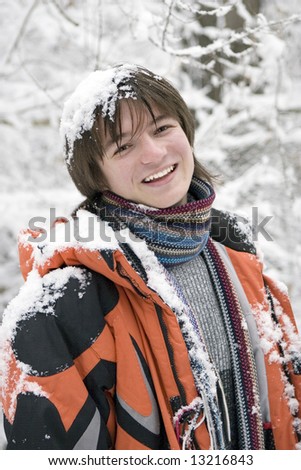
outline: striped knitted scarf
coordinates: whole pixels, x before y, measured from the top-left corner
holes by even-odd
[[[114,229],[120,229],[128,227],[133,234],[145,240],[149,248],[153,251],[164,266],[170,266],[188,261],[199,254],[205,246],[209,236],[211,207],[215,197],[214,189],[208,184],[194,177],[189,190],[189,196],[192,201],[180,206],[163,209],[157,209],[131,202],[109,191],[105,192],[102,197],[102,204],[105,209],[103,218],[111,223]]]

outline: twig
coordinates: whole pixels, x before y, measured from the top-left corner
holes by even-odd
[[[61,107],[59,104],[51,95],[47,90],[45,87],[43,87],[33,74],[29,71],[25,64],[26,63],[21,63],[21,66],[22,68],[27,74],[35,84],[48,98],[59,110]]]
[[[28,22],[33,12],[38,5],[40,1],[41,0],[34,0],[31,6],[26,14],[24,18],[20,29],[10,49],[4,62],[4,65],[6,65],[10,62],[11,58],[21,39],[25,31]]]
[[[228,5],[220,6],[217,8],[212,5],[209,6],[207,5],[208,8],[213,8],[210,10],[199,10],[191,6],[187,5],[180,0],[177,0],[177,5],[184,10],[188,11],[198,16],[214,16],[212,15],[220,16],[224,16],[228,14],[236,5],[235,3]],[[204,6],[206,6],[205,3]]]
[[[167,16],[162,34],[162,42],[161,40],[162,49],[165,50],[165,46],[167,31],[169,25],[173,7],[176,0],[170,0],[168,11],[168,15]]]
[[[62,7],[58,4],[56,0],[50,0],[59,12],[66,20],[72,24],[77,27],[79,26],[79,23],[78,23],[74,20],[68,15],[66,13]]]
[[[96,47],[95,62],[95,71],[99,68],[101,60],[101,45],[103,34],[103,18],[102,9],[103,7],[102,0],[98,0],[98,13],[97,17],[98,23],[98,30]]]

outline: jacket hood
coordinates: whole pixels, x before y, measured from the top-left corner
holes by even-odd
[[[75,218],[70,218],[57,222],[51,229],[49,233],[45,232],[28,230],[22,231],[19,237],[19,254],[21,273],[26,280],[30,273],[36,272],[42,278],[55,269],[67,266],[84,266],[101,274],[112,280],[115,284],[138,290],[146,297],[150,297],[156,302],[161,303],[163,299],[172,309],[182,309],[182,303],[174,293],[173,289],[166,279],[165,269],[158,260],[156,256],[147,246],[146,242],[134,236],[127,228],[115,233],[107,222],[101,220],[95,215],[85,210],[79,210]],[[138,258],[144,273],[144,279],[130,263],[123,251],[126,247]]]
[[[78,265],[83,264],[83,254],[94,259],[101,258],[100,252],[111,253],[121,248],[114,232],[107,222],[102,221],[95,215],[85,210],[79,210],[75,218],[71,217],[59,220],[48,230],[34,230],[28,229],[21,231],[18,240],[20,267],[22,274],[25,279],[32,270],[37,270],[42,277],[51,270],[67,265]],[[87,267],[91,264],[88,262]]]

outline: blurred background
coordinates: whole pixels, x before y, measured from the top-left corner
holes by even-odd
[[[83,198],[74,187],[64,165],[59,128],[61,113],[64,102],[80,81],[95,69],[104,68],[119,62],[132,62],[146,66],[169,79],[181,92],[193,113],[197,124],[195,154],[215,174],[220,175],[215,207],[237,212],[259,220],[273,216],[264,227],[270,237],[258,236],[258,243],[263,253],[266,272],[287,285],[298,322],[301,328],[301,186],[301,2],[297,0],[235,0],[231,1],[215,0],[138,0],[1,0],[0,5],[0,48],[1,52],[0,89],[0,241],[0,318],[8,302],[17,292],[23,281],[19,273],[17,243],[19,229],[26,227],[31,217],[49,217],[51,208],[55,208],[57,217],[68,214]]]

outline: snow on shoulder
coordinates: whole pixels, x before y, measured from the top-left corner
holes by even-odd
[[[82,137],[82,132],[91,130],[94,120],[94,113],[97,106],[102,107],[102,115],[107,116],[113,121],[115,111],[116,101],[119,97],[121,90],[123,93],[123,98],[130,98],[135,99],[135,91],[127,85],[122,85],[122,82],[136,74],[138,66],[131,64],[124,64],[119,67],[115,67],[104,71],[98,70],[93,72],[79,84],[73,93],[65,103],[62,115],[60,129],[61,135],[63,139],[68,145],[67,163],[70,164],[72,157],[74,142]]]
[[[65,218],[64,222],[58,222],[51,226],[51,220],[47,221],[48,223],[46,230],[39,232],[33,237],[31,232],[26,230],[21,232],[18,238],[20,250],[31,248],[28,252],[28,257],[32,258],[34,262],[33,264],[34,268],[42,267],[46,263],[56,254],[72,248],[76,250],[86,250],[93,251],[110,250],[114,251],[120,248],[114,231],[108,222],[101,220],[97,215],[85,210],[81,209],[76,212],[76,217],[71,217]]]

